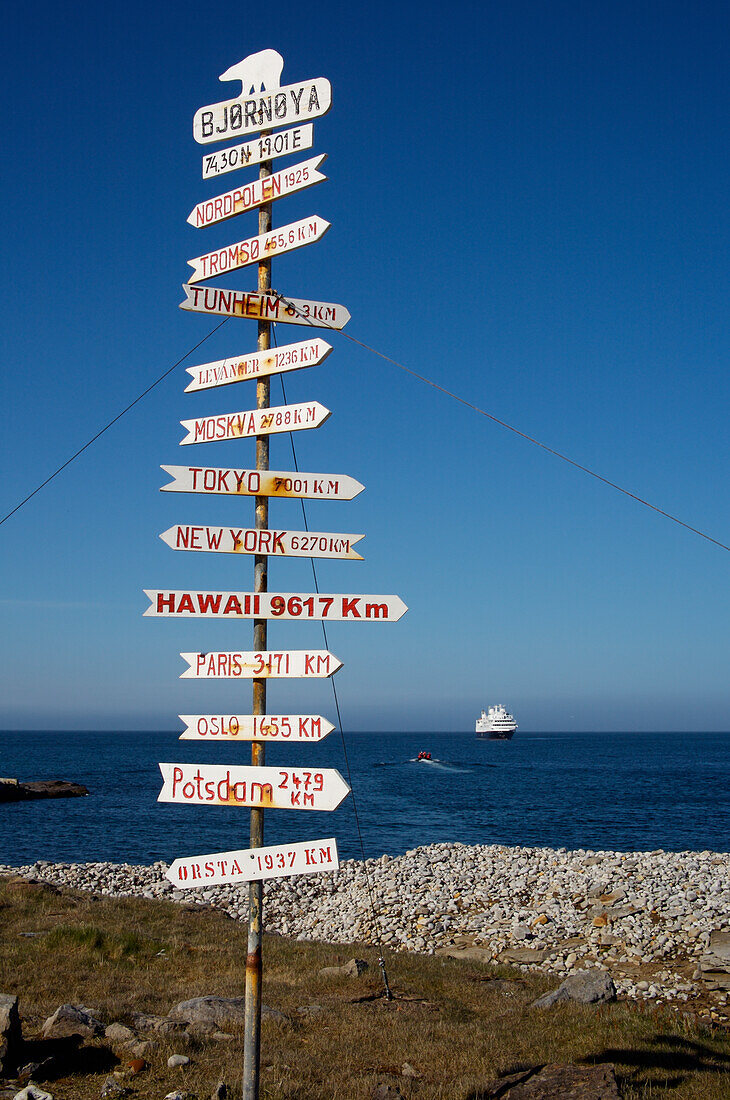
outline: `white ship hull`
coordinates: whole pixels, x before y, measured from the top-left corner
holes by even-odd
[[[486,711],[482,710],[480,718],[476,720],[475,728],[477,737],[498,740],[510,740],[518,726],[512,715],[508,713],[503,705],[499,704],[490,708]]]

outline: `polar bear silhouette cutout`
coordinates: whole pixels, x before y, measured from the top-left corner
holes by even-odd
[[[281,75],[284,63],[282,56],[276,50],[267,49],[248,56],[228,69],[218,78],[222,81],[240,80],[242,84],[241,97],[264,90],[269,91],[279,88],[281,84]]]

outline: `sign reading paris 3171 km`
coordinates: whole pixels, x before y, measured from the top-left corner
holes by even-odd
[[[272,347],[272,325],[282,323],[337,333],[351,318],[344,305],[320,301],[294,287],[292,295],[272,291],[271,262],[283,265],[275,286],[285,286],[288,253],[320,244],[331,225],[316,213],[273,227],[272,217],[286,197],[325,181],[325,152],[273,169],[275,159],[297,157],[315,144],[314,121],[327,113],[332,103],[331,82],[321,77],[282,84],[283,58],[269,49],[245,57],[221,74],[220,81],[240,83],[240,95],[196,110],[192,137],[201,145],[240,141],[203,155],[203,180],[258,167],[253,177],[194,203],[189,219],[191,239],[211,225],[220,233],[233,222],[230,244],[196,244],[181,309],[236,320],[222,333],[230,343],[223,358],[187,368],[191,404],[180,445],[202,449],[205,456],[188,464],[161,467],[174,479],[161,487],[166,492],[210,497],[205,515],[196,517],[194,506],[175,518],[160,537],[190,569],[185,580],[144,590],[150,601],[146,616],[199,620],[200,650],[180,654],[187,666],[182,678],[251,682],[253,695],[252,713],[229,713],[227,704],[213,714],[180,715],[185,727],[181,740],[213,743],[231,745],[232,762],[160,763],[164,783],[158,801],[227,808],[235,842],[231,851],[176,857],[166,873],[179,889],[218,883],[249,883],[249,945],[263,928],[263,879],[335,870],[339,867],[336,838],[306,839],[263,847],[263,808],[333,812],[351,791],[338,771],[317,766],[317,746],[335,726],[323,715],[270,713],[266,705],[269,680],[297,680],[305,703],[310,680],[332,677],[342,665],[340,657],[318,648],[326,620],[366,623],[396,622],[408,609],[398,595],[338,592],[268,591],[268,561],[288,558],[363,560],[354,547],[364,536],[354,532],[289,529],[286,524],[295,500],[351,501],[364,487],[349,474],[269,468],[269,447],[281,447],[281,460],[293,450],[293,432],[318,430],[332,414],[312,393],[294,404],[271,402],[271,378],[296,370],[309,382],[333,348],[317,335]],[[264,746],[291,740],[311,750],[311,767],[264,766]],[[267,639],[268,622],[310,621],[303,649],[270,648]],[[241,638],[237,650],[218,650],[212,619],[228,619],[247,635],[246,619],[253,622],[253,649]],[[241,449],[237,466],[211,466],[208,450],[221,441]],[[235,809],[251,810],[250,848],[240,848]],[[217,554],[217,580],[207,588],[199,574],[203,553]],[[237,319],[257,321],[258,341],[241,341]],[[222,275],[243,281],[234,289],[208,284]],[[243,743],[251,746],[251,764],[234,757]],[[254,558],[251,586],[241,580],[241,569]],[[281,511],[269,527],[269,500]],[[257,272],[256,286],[245,286],[246,272]],[[219,584],[222,567],[229,569],[230,584]],[[249,996],[249,961],[257,956],[249,946],[246,992]]]

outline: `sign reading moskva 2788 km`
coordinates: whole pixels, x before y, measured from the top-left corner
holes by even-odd
[[[325,78],[317,78],[251,96],[224,101],[202,107],[195,113],[193,123],[193,135],[196,142],[202,144],[224,141],[241,135],[279,126],[290,125],[323,116],[330,109],[332,95],[330,82]]]
[[[397,595],[368,595],[224,591],[143,590],[151,602],[144,616],[165,617],[175,616],[231,619],[244,618],[349,621],[398,621],[408,608]]]
[[[205,417],[194,420],[180,421],[188,434],[180,441],[180,445],[195,444],[317,428],[331,415],[330,411],[316,401],[292,405],[276,406]]]

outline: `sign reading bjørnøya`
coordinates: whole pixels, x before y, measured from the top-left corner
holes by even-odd
[[[337,847],[335,837],[321,840],[293,843],[176,859],[165,873],[167,878],[179,888],[186,889],[209,885],[225,884],[281,877],[289,877],[338,869],[339,865]]]
[[[325,180],[327,176],[317,170],[328,154],[320,154],[308,160],[234,188],[228,192],[200,202],[190,212],[186,222],[195,227],[203,227],[220,222]]]
[[[336,727],[320,715],[253,715],[241,714],[225,715],[204,714],[200,715],[179,715],[186,727],[179,740],[228,741],[321,741]]]
[[[281,346],[264,352],[257,352],[185,368],[193,379],[184,392],[193,392],[272,374],[286,372],[316,365],[322,362],[332,350],[332,346],[320,338]]]
[[[230,679],[310,678],[328,678],[342,667],[342,663],[337,657],[325,650],[295,650],[291,651],[268,651],[183,653],[179,655],[188,663],[189,667],[179,678]]]
[[[305,151],[312,147],[314,128],[312,122],[291,129],[264,135],[255,140],[203,155],[202,172],[203,179],[207,179],[282,156]]]
[[[205,765],[161,762],[159,766],[163,777],[163,786],[157,801],[187,804],[332,811],[337,808],[351,789],[337,770],[248,766]]]
[[[143,615],[157,617],[200,617],[226,619],[275,619],[313,621],[325,620],[338,621],[398,621],[408,609],[397,595],[360,595],[342,594],[224,591],[144,590],[151,603]]]
[[[318,241],[332,224],[315,215],[296,222],[216,250],[187,261],[195,270],[189,277],[190,285],[199,282],[299,248]]]
[[[330,411],[317,401],[284,406],[276,406],[212,416],[180,422],[188,434],[180,441],[180,445],[185,445],[252,437],[261,435],[317,428],[330,416]]]
[[[207,526],[175,525],[160,535],[163,541],[174,550],[319,558],[362,560],[362,556],[353,549],[354,545],[365,536],[358,534],[324,533],[320,532],[252,529]]]
[[[273,294],[229,290],[200,285],[182,284],[186,297],[180,305],[181,309],[212,315],[219,315],[342,330],[352,317],[346,307],[339,304],[289,298],[285,300]]]
[[[225,495],[260,496],[325,500],[350,500],[363,491],[364,486],[354,478],[341,474],[276,471],[260,471],[235,468],[218,468],[163,465],[162,469],[175,480],[161,487],[161,491]]]
[[[316,78],[254,95],[208,105],[196,111],[193,122],[193,135],[196,142],[202,144],[218,142],[277,126],[286,126],[323,116],[330,109],[332,96],[330,82],[325,78]]]

